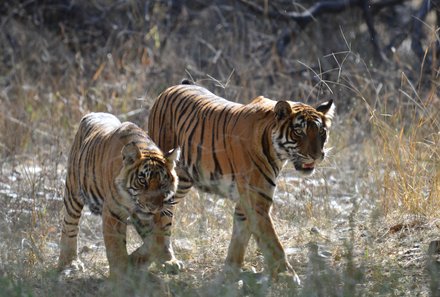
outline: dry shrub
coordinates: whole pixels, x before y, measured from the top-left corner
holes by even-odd
[[[438,216],[440,209],[440,130],[439,113],[438,108],[433,108],[432,102],[439,99],[432,93],[426,98],[408,98],[413,103],[409,108],[404,105],[392,114],[386,115],[372,114],[372,120],[378,137],[377,162],[384,169],[382,180],[382,203],[386,213],[392,212],[396,210],[402,213],[416,214],[429,217]]]

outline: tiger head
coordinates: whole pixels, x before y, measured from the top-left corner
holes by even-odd
[[[328,133],[334,113],[335,107],[332,99],[314,108],[308,105],[294,102],[282,101],[278,101],[274,108],[277,125],[272,134],[272,138],[275,150],[278,156],[281,161],[290,161],[294,164],[295,169],[306,175],[312,174],[316,165],[324,159],[326,152],[324,146],[328,138]]]
[[[172,200],[177,188],[178,179],[175,170],[176,163],[179,159],[180,155],[180,149],[178,148],[172,150],[165,154],[160,153],[157,149],[139,148],[133,141],[122,148],[123,168],[118,178],[118,186],[120,190],[125,192],[130,198],[130,210],[138,215],[139,218],[146,218],[159,211],[161,211],[165,204],[172,204]]]

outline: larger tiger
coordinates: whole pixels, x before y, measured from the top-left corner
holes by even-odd
[[[285,252],[275,231],[270,212],[272,206],[277,177],[286,162],[290,161],[300,173],[307,175],[312,173],[316,165],[324,159],[326,150],[324,149],[335,108],[332,100],[323,103],[315,108],[305,104],[288,101],[275,101],[259,96],[247,105],[235,103],[215,95],[204,88],[190,83],[170,87],[160,94],[151,109],[148,122],[149,135],[162,149],[167,150],[179,146],[182,154],[176,170],[179,178],[178,188],[174,199],[176,203],[187,194],[191,187],[232,199],[236,202],[233,224],[232,238],[229,246],[225,268],[229,271],[237,273],[241,266],[249,240],[252,234],[264,256],[266,267],[274,278],[280,273],[290,275],[298,283],[299,279],[287,260]],[[169,214],[156,221],[162,225],[164,239],[153,242],[164,242],[165,246],[162,250],[168,258],[176,262],[169,237],[173,214]]]
[[[94,214],[102,214],[104,239],[111,277],[125,272],[130,261],[126,247],[126,230],[129,217],[137,229],[141,226],[150,225],[156,213],[163,211],[172,202],[177,186],[177,176],[175,170],[175,164],[179,156],[179,149],[170,149],[166,155],[151,141],[146,132],[134,124],[129,122],[121,123],[115,116],[104,113],[92,113],[83,117],[73,143],[69,157],[65,189],[62,229],[60,246],[61,248],[58,265],[60,269],[70,265],[77,256],[77,245],[78,225],[83,207],[86,203]],[[145,238],[145,233],[150,231],[142,228],[141,235]],[[137,257],[135,252],[131,260],[135,263]],[[151,244],[147,242],[143,245]],[[141,246],[141,250],[146,248]]]

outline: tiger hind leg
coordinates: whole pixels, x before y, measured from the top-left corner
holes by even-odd
[[[70,189],[68,182],[66,186],[64,202],[63,215],[62,227],[60,245],[60,254],[58,264],[58,269],[61,270],[67,267],[72,265],[72,263],[77,257],[77,240],[79,228],[79,224],[82,208],[83,210],[84,205],[80,199],[79,195],[74,195]]]

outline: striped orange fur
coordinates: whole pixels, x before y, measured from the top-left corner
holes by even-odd
[[[58,265],[60,269],[70,265],[77,256],[77,247],[78,225],[84,205],[88,205],[91,212],[103,216],[103,234],[111,275],[125,272],[129,261],[126,248],[126,229],[128,220],[134,222],[136,227],[142,226],[141,235],[145,236],[153,227],[154,214],[164,211],[173,201],[178,179],[174,168],[179,155],[179,149],[164,154],[147,135],[145,131],[134,124],[128,122],[122,123],[112,115],[104,113],[92,113],[83,117],[73,143],[69,157],[64,202],[61,240],[60,245],[61,249]]]
[[[291,162],[301,174],[311,174],[318,163],[322,161],[325,155],[324,146],[328,138],[328,132],[334,112],[334,105],[332,100],[323,103],[315,108],[305,104],[289,101],[275,101],[259,96],[247,105],[235,103],[215,95],[204,88],[186,83],[168,88],[157,98],[151,110],[148,122],[149,135],[162,149],[167,150],[177,146],[181,147],[182,155],[176,170],[179,177],[178,188],[174,199],[177,204],[194,185],[197,189],[231,199],[236,202],[233,231],[226,261],[226,268],[235,272],[241,267],[250,236],[254,236],[265,258],[266,265],[272,276],[285,271],[296,279],[296,274],[288,262],[283,248],[275,231],[270,213],[277,177],[286,162]],[[165,246],[162,250],[169,256],[174,256],[169,238],[172,221],[172,212],[158,220],[162,227]]]

